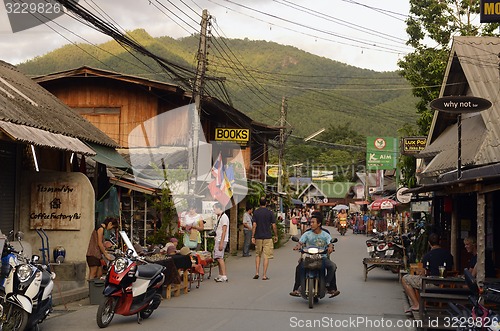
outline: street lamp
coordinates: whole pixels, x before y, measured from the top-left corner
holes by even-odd
[[[304,137],[304,141],[308,141],[320,134],[326,130],[327,129],[323,128],[321,129],[305,138]]]

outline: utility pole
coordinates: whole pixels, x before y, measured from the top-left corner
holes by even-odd
[[[201,105],[203,94],[204,84],[207,62],[207,36],[209,15],[207,10],[205,8],[202,13],[200,40],[197,56],[197,67],[195,79],[193,87],[193,94],[195,102],[195,107],[192,111],[192,125],[188,153],[189,157],[188,164],[188,170],[190,178],[189,187],[188,191],[190,196],[194,196],[195,188],[198,175],[199,136],[200,134],[200,123]]]
[[[278,180],[278,187],[279,205],[280,213],[283,212],[282,203],[282,199],[280,193],[282,190],[283,163],[283,159],[285,140],[286,139],[285,134],[285,127],[287,112],[286,97],[282,96],[282,102],[280,114],[280,131],[279,150],[279,154],[278,173],[279,171]]]

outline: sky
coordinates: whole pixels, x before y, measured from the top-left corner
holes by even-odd
[[[194,33],[199,33],[202,9],[206,9],[211,17],[215,36],[243,39],[272,41],[280,44],[294,46],[307,52],[328,58],[357,67],[379,71],[392,71],[398,69],[397,61],[413,50],[404,44],[407,39],[405,20],[409,10],[409,0],[207,0],[79,0],[79,4],[104,18],[123,30],[144,29],[153,37],[168,36],[175,38],[184,37]],[[110,38],[65,14],[47,23],[14,33],[9,20],[24,20],[18,16],[13,18],[6,14],[15,7],[8,7],[6,3],[17,2],[35,2],[56,0],[2,0],[0,7],[0,59],[14,65],[47,53],[64,45],[72,43],[100,43],[110,40]]]

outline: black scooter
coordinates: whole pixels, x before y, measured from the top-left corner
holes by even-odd
[[[301,295],[304,299],[308,300],[309,308],[313,308],[314,303],[316,303],[327,294],[325,279],[325,266],[322,255],[327,253],[327,248],[323,249],[313,246],[308,246],[310,247],[300,249],[303,268],[303,273],[301,279]],[[339,239],[335,238],[330,241],[331,244],[336,243]],[[300,238],[292,237],[293,242],[298,242]]]

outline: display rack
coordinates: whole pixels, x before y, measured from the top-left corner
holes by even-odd
[[[148,203],[143,193],[133,191],[126,194],[121,194],[120,198],[121,208],[121,216],[122,228],[130,237],[133,243],[138,243],[142,246],[144,246],[146,242],[146,238],[154,234],[154,230],[152,226],[152,219],[148,211]]]

